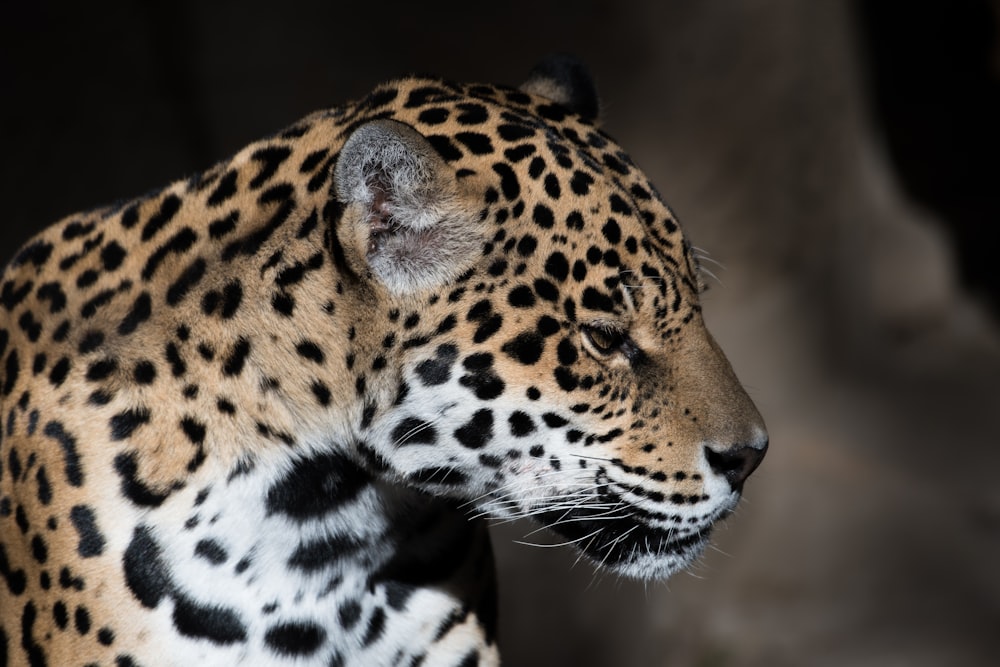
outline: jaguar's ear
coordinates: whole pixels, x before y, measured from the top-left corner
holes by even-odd
[[[393,293],[404,294],[441,286],[460,275],[482,251],[481,231],[475,211],[460,194],[456,175],[425,138],[408,126],[392,120],[376,120],[361,126],[350,136],[341,151],[335,170],[336,197],[345,208],[338,236],[355,250],[359,261],[366,265],[367,271]]]
[[[531,70],[528,80],[520,87],[522,91],[547,98],[563,106],[582,117],[597,122],[599,118],[600,105],[595,84],[586,66],[573,56],[556,54],[546,57]]]

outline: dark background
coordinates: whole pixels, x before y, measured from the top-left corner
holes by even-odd
[[[597,574],[565,549],[534,549],[512,543],[532,530],[526,523],[497,527],[503,650],[508,665],[722,666],[753,665],[992,665],[1000,651],[1000,337],[997,327],[1000,122],[1000,7],[997,2],[808,2],[781,0],[474,3],[173,2],[133,3],[5,3],[0,24],[0,255],[5,261],[30,234],[64,215],[132,196],[196,172],[313,110],[358,97],[382,79],[424,71],[454,79],[519,83],[541,54],[569,51],[589,62],[603,96],[605,124],[660,187],[695,242],[724,266],[708,265],[720,279],[705,296],[708,320],[768,422],[773,446],[761,470],[748,483],[746,501],[695,569],[664,584],[636,584]]]

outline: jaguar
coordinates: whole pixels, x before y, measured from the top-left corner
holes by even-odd
[[[416,75],[380,85],[363,99],[313,114],[199,174],[138,198],[67,217],[30,239],[4,270],[0,301],[0,663],[16,665],[493,665],[499,662],[496,634],[497,590],[487,520],[529,517],[611,574],[647,580],[662,580],[698,559],[716,523],[731,513],[769,445],[763,421],[703,322],[699,261],[675,216],[642,171],[600,126],[598,93],[584,65],[568,56],[544,59],[519,87],[457,83]]]

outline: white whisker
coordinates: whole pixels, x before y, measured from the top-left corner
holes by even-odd
[[[721,287],[725,287],[725,283],[716,275],[710,270],[704,266],[700,266],[699,269],[700,272],[714,279]]]
[[[581,537],[559,543],[549,544],[542,544],[534,543],[518,540],[511,540],[515,543],[527,546],[530,546],[542,548],[550,548],[567,546],[596,535],[603,529],[598,529]]]

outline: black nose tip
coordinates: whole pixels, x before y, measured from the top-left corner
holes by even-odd
[[[768,441],[764,440],[761,445],[736,445],[722,451],[718,451],[706,445],[705,450],[706,458],[713,471],[725,477],[734,491],[741,491],[744,482],[759,465],[763,459],[768,447]]]

